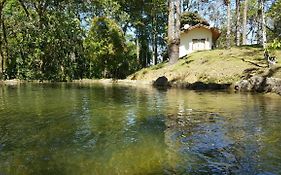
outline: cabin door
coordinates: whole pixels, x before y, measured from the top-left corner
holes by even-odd
[[[200,50],[205,50],[205,43],[206,39],[193,39],[192,42],[192,49],[193,51]]]

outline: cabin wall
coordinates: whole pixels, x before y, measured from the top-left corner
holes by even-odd
[[[211,50],[213,41],[212,40],[212,33],[209,29],[203,28],[196,28],[187,32],[181,33],[180,40],[179,56],[182,57],[197,50]],[[203,40],[205,40],[204,42],[203,44]]]

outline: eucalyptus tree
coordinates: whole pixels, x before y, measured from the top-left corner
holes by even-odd
[[[224,0],[224,4],[226,5],[227,9],[227,26],[226,41],[226,47],[229,49],[231,46],[231,7],[230,0]]]
[[[243,15],[243,25],[242,40],[242,44],[245,45],[247,44],[247,30],[248,32],[247,27],[247,16],[248,12],[247,14],[248,8],[248,0],[244,0],[244,4]]]
[[[129,21],[126,26],[125,30],[123,29],[125,33],[129,30],[129,33],[133,33],[133,37],[137,46],[138,50],[137,54],[140,67],[146,67],[152,64],[156,64],[161,61],[160,56],[165,52],[166,48],[166,43],[167,19],[168,19],[167,14],[168,14],[167,9],[167,5],[166,0],[141,0],[143,1],[135,0],[129,1],[121,0],[117,0],[121,5],[123,10],[129,15]]]
[[[167,10],[166,2],[162,0],[152,0],[149,6],[151,8],[149,14],[151,23],[150,27],[152,32],[151,33],[151,41],[153,56],[153,63],[154,65],[158,63],[159,63],[158,57],[161,52],[158,52],[162,50],[162,53],[165,49],[166,51],[166,42],[165,40],[167,28],[167,18],[168,18],[166,10]]]
[[[180,1],[178,0],[169,0],[169,9],[168,28],[168,45],[169,63],[172,64],[173,64],[177,62],[179,57],[179,53],[180,35]]]
[[[240,30],[241,26],[240,17],[241,16],[240,9],[240,0],[236,0],[236,19],[237,17],[236,26],[236,46],[240,46],[240,34],[241,36]]]
[[[141,68],[146,67],[148,66],[151,61],[152,57],[152,52],[150,49],[150,34],[152,33],[151,28],[152,27],[149,27],[151,19],[149,14],[150,10],[148,5],[147,7],[147,1],[142,1],[134,0],[130,2],[125,1],[123,5],[123,7],[130,16],[130,19],[129,28],[135,30],[134,34],[138,49],[138,61]]]
[[[266,22],[265,17],[266,19],[265,14],[265,0],[259,0],[260,2],[259,1],[260,6],[259,9],[260,7],[260,12],[261,16],[260,14],[261,19],[260,22],[261,20],[262,40],[262,45],[265,50],[266,46],[266,41],[267,43],[266,34]]]
[[[1,0],[0,3],[0,24],[1,28],[0,39],[0,58],[1,56],[0,65],[0,79],[2,79],[6,65],[6,61],[8,56],[7,51],[7,37],[5,23],[4,14],[4,10],[7,0]]]

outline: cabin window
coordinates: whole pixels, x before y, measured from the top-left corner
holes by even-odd
[[[206,39],[193,39],[192,42],[192,50],[205,50],[205,45]]]

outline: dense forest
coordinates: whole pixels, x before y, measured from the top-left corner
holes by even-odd
[[[69,81],[74,79],[91,78],[123,78],[139,69],[165,61],[171,58],[172,62],[176,62],[179,56],[170,54],[176,52],[179,41],[180,19],[184,22],[194,21],[198,23],[202,22],[219,28],[223,34],[218,42],[217,47],[229,48],[233,46],[248,45],[260,45],[266,48],[280,49],[281,29],[281,0],[168,0],[97,0],[89,0],[85,1],[75,0],[0,0],[0,79],[44,80],[61,81]]]

